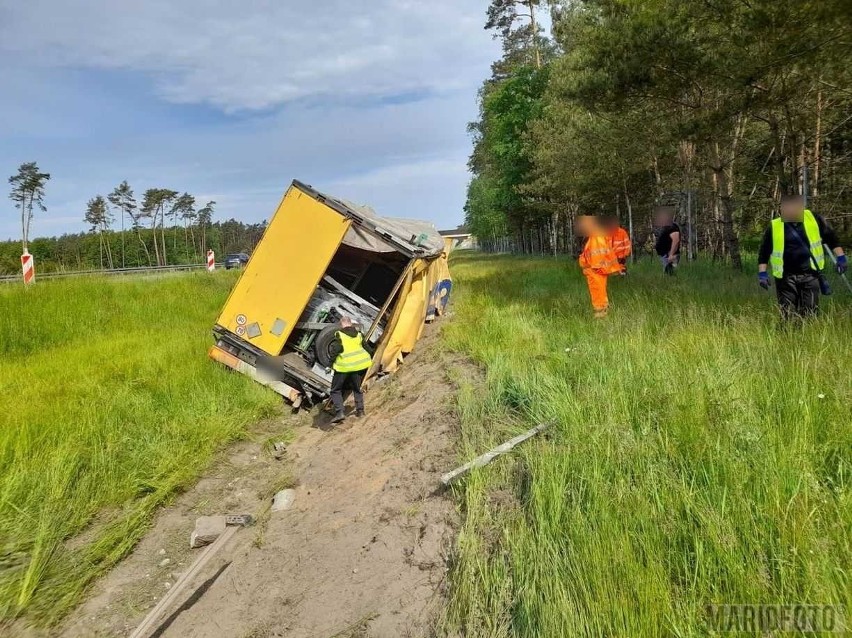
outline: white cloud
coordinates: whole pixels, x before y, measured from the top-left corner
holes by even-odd
[[[148,187],[164,186],[196,193],[199,201],[216,199],[219,217],[256,221],[269,217],[289,181],[296,177],[332,194],[370,204],[382,214],[430,219],[445,227],[461,221],[469,141],[464,125],[475,116],[475,94],[499,49],[482,27],[488,0],[53,0],[0,1],[0,94],[0,164],[0,178],[13,172],[20,162],[34,159],[54,176],[47,189],[48,212],[36,216],[34,234],[83,230],[82,211],[89,197],[109,191],[124,178],[140,193]],[[19,235],[14,216],[0,200],[0,239]]]
[[[330,194],[370,205],[383,215],[428,219],[443,227],[459,224],[467,179],[466,158],[470,148],[463,124],[476,113],[473,94],[458,94],[402,104],[382,104],[370,108],[348,107],[339,104],[321,109],[295,105],[281,112],[213,128],[135,132],[131,130],[120,137],[61,139],[29,140],[26,152],[14,151],[0,143],[0,175],[10,174],[21,159],[34,158],[53,175],[47,189],[47,212],[37,214],[32,231],[37,235],[84,229],[82,219],[86,201],[95,194],[108,192],[126,178],[139,195],[149,187],[167,187],[196,194],[197,201],[217,200],[217,217],[256,222],[269,217],[291,179],[300,179]],[[14,215],[3,215],[4,204],[0,200],[0,239],[18,235]]]
[[[277,0],[145,0],[140,2],[91,0],[32,0],[8,4],[0,12],[0,50],[23,57],[46,67],[89,67],[140,71],[151,75],[162,97],[177,103],[207,103],[227,111],[265,109],[297,100],[370,98],[468,89],[495,53],[482,30],[485,3],[454,0]]]

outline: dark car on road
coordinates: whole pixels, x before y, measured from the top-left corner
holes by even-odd
[[[249,259],[248,255],[244,253],[237,253],[233,254],[228,254],[225,258],[224,263],[225,269],[240,268],[246,265]]]

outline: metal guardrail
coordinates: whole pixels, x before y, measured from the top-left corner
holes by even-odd
[[[207,269],[206,264],[190,264],[144,267],[74,271],[46,273],[36,273],[36,280],[66,278],[81,276],[126,275],[165,272],[175,272]],[[19,273],[14,275],[6,275],[0,276],[0,283],[7,283],[22,282],[22,275]],[[224,262],[216,263],[217,268],[224,268]]]

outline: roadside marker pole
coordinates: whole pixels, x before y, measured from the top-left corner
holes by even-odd
[[[208,249],[207,254],[207,268],[208,272],[213,272],[215,269],[215,254],[212,249]]]
[[[35,274],[33,257],[29,252],[25,250],[21,257],[21,261],[23,277],[24,284],[30,284],[34,282]]]

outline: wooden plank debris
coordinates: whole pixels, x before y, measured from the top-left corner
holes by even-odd
[[[545,423],[537,426],[517,436],[485,453],[456,469],[441,476],[441,481],[444,486],[448,486],[454,481],[468,473],[471,469],[482,467],[490,463],[496,458],[510,451],[516,446],[534,436],[547,428],[549,424]]]

